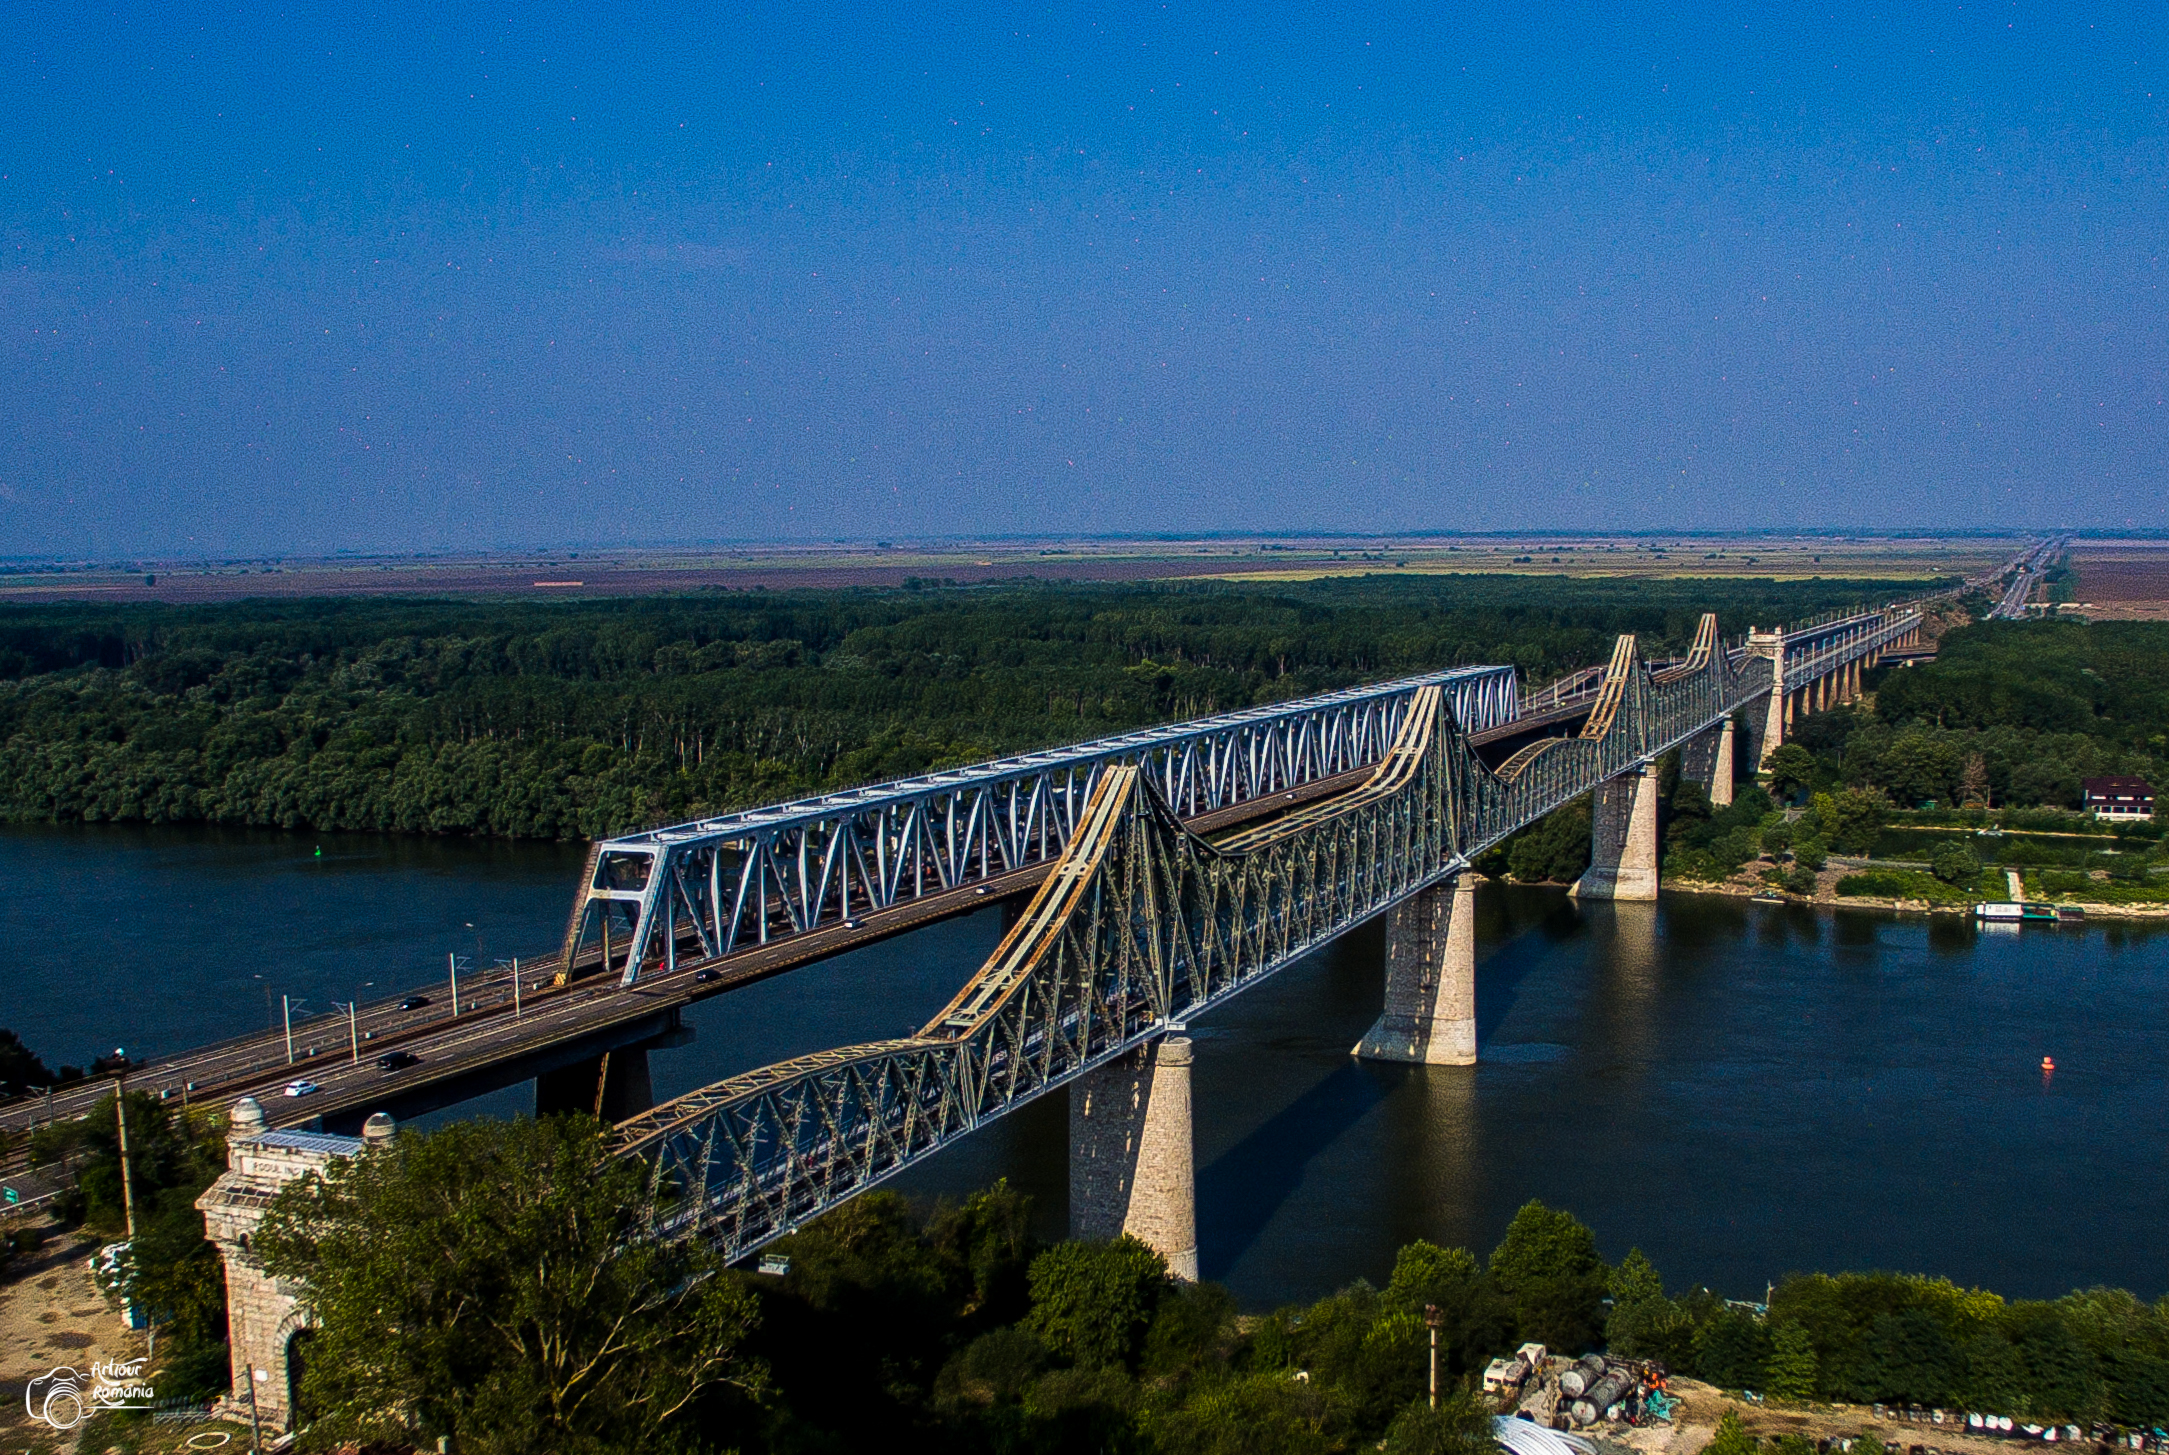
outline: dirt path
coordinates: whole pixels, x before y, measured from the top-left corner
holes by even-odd
[[[68,1448],[47,1427],[31,1423],[24,1408],[26,1383],[63,1366],[87,1372],[91,1364],[143,1355],[143,1335],[128,1330],[120,1314],[94,1283],[87,1264],[98,1243],[45,1228],[48,1241],[37,1252],[17,1254],[0,1272],[0,1450],[10,1455],[23,1449]]]
[[[1695,1455],[1708,1445],[1725,1410],[1734,1411],[1747,1430],[1769,1441],[1785,1435],[1800,1435],[1812,1443],[1825,1439],[1850,1439],[1869,1432],[1899,1453],[1916,1446],[1963,1455],[2012,1455],[2014,1442],[1967,1434],[1963,1423],[1939,1425],[1876,1418],[1871,1407],[1845,1405],[1798,1405],[1750,1403],[1731,1398],[1715,1388],[1690,1379],[1673,1378],[1669,1388],[1683,1402],[1672,1423],[1619,1432],[1608,1439],[1646,1455]]]

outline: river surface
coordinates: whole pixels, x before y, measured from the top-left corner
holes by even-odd
[[[1492,885],[1479,892],[1479,1067],[1413,1068],[1357,1063],[1347,1054],[1380,1007],[1382,932],[1362,928],[1194,1025],[1201,1268],[1253,1308],[1315,1297],[1361,1276],[1382,1283],[1396,1247],[1416,1236],[1488,1250],[1518,1205],[1535,1196],[1584,1218],[1613,1260],[1639,1245],[1675,1286],[1695,1281],[1747,1298],[1790,1270],[1876,1267],[1933,1273],[2027,1297],[2109,1282],[2153,1299],[2169,1288],[2169,1245],[2158,1234],[2169,1178],[2169,933],[2118,924],[1991,931],[1963,922],[1679,895],[1651,905],[1578,905],[1556,890]],[[151,1055],[275,1023],[282,994],[312,1010],[433,980],[451,952],[489,962],[553,948],[581,859],[573,846],[241,831],[84,826],[0,828],[0,875],[14,889],[0,908],[0,1020],[56,1066],[114,1047]],[[793,1054],[916,1029],[976,967],[999,935],[999,912],[988,910],[705,1002],[690,1012],[696,1041],[652,1057],[657,1093],[666,1096]],[[1066,1105],[1054,1096],[1001,1120],[898,1182],[913,1196],[957,1195],[1004,1175],[1035,1196],[1045,1232],[1059,1233],[1066,1199]],[[513,1089],[434,1117],[530,1110],[531,1093]]]

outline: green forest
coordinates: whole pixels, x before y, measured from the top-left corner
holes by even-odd
[[[1783,786],[1812,790],[1842,786],[1880,791],[1897,808],[1976,806],[2078,808],[2083,777],[2129,773],[2160,783],[2169,751],[2169,623],[2040,621],[1979,623],[1943,634],[1934,662],[1871,676],[1872,705],[1840,708],[1797,721],[1788,752],[1770,764]]]
[[[1243,1311],[1221,1286],[1172,1282],[1160,1257],[1138,1241],[1038,1243],[1026,1198],[1002,1183],[959,1203],[917,1207],[887,1192],[861,1196],[766,1250],[789,1261],[780,1277],[724,1268],[698,1245],[656,1245],[638,1237],[650,1191],[638,1165],[611,1158],[597,1122],[556,1119],[464,1122],[398,1140],[282,1193],[257,1241],[267,1268],[311,1286],[319,1326],[307,1337],[304,1449],[370,1439],[428,1448],[441,1435],[462,1451],[1039,1452],[1487,1452],[1471,1385],[1488,1361],[1534,1339],[1563,1354],[1601,1349],[1780,1401],[1917,1404],[2137,1429],[2169,1422],[2169,1305],[2098,1287],[2053,1300],[2014,1300],[1931,1276],[1797,1273],[1779,1282],[1765,1310],[1667,1281],[1639,1251],[1608,1264],[1592,1231],[1564,1210],[1524,1205],[1488,1254],[1414,1241],[1371,1281],[1280,1310]],[[146,1137],[149,1232],[139,1251],[137,1290],[166,1320],[160,1390],[214,1392],[225,1380],[221,1279],[188,1201],[219,1162],[216,1138],[131,1097],[130,1124]],[[75,1138],[86,1168],[76,1215],[107,1231],[120,1223],[111,1102]],[[1426,1409],[1427,1305],[1438,1309],[1446,1401],[1437,1414]],[[109,1417],[85,1448],[135,1447],[124,1417]]]
[[[42,606],[0,610],[0,815],[19,820],[144,821],[546,837],[594,836],[1448,666],[1510,663],[1532,683],[1605,659],[1617,634],[1635,632],[1652,656],[1683,650],[1702,611],[1717,610],[1726,633],[1910,593],[1919,583],[1593,580],[1449,576],[1358,578],[1287,584],[1041,585],[790,593],[736,592],[572,602],[326,600],[191,607]]]
[[[1770,756],[1761,786],[1742,786],[1732,806],[1713,809],[1701,784],[1678,779],[1676,758],[1666,759],[1662,817],[1667,877],[1719,882],[1760,857],[1772,861],[1760,876],[1772,887],[1812,895],[1818,871],[1833,852],[1882,861],[1837,882],[1836,893],[1957,903],[2006,896],[2005,869],[2020,870],[2030,895],[2113,903],[2158,903],[2168,898],[2159,823],[2100,824],[2081,814],[2083,778],[2130,773],[2161,785],[2169,746],[2169,624],[2048,621],[1969,624],[1944,633],[1934,662],[1869,673],[1867,694],[1856,703],[1795,720],[1790,739]],[[1480,866],[1523,879],[1570,880],[1586,863],[1586,806],[1576,805],[1511,839]]]

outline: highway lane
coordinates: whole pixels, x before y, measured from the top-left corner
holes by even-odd
[[[461,984],[459,1017],[451,1016],[448,981],[415,988],[432,1003],[412,1011],[400,1011],[400,995],[360,1007],[351,1036],[345,1016],[319,1017],[295,1028],[295,1060],[287,1061],[283,1027],[132,1067],[126,1084],[176,1104],[229,1103],[244,1094],[258,1095],[274,1125],[293,1125],[480,1073],[495,1063],[529,1056],[682,1008],[691,1003],[1037,888],[1050,866],[1037,865],[867,914],[844,924],[784,937],[709,960],[687,954],[674,973],[647,969],[636,987],[620,988],[616,976],[596,975],[561,988],[536,984],[556,974],[557,955],[522,958],[518,1014],[508,975],[498,970]],[[1352,789],[1371,776],[1366,768],[1192,818],[1188,826],[1208,835]],[[113,1078],[103,1076],[0,1107],[0,1129],[20,1130],[43,1121],[81,1116],[113,1090]],[[388,1074],[377,1069],[376,1058],[395,1048],[419,1057],[418,1064]],[[282,1097],[280,1087],[299,1078],[315,1081],[325,1090],[299,1099]]]

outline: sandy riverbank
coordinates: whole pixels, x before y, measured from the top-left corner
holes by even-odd
[[[1830,908],[1841,907],[1877,909],[1908,913],[1947,915],[1972,918],[1972,903],[1938,903],[1931,900],[1837,895],[1834,888],[1837,880],[1859,869],[1854,865],[1826,870],[1819,875],[1817,890],[1813,898],[1785,893],[1784,902]],[[2169,905],[2139,905],[2109,904],[2058,899],[2054,903],[2083,910],[2088,919],[2169,920]],[[1661,886],[1663,892],[1749,898],[1769,890],[1766,884],[1738,879],[1716,883],[1692,880],[1665,879]]]

